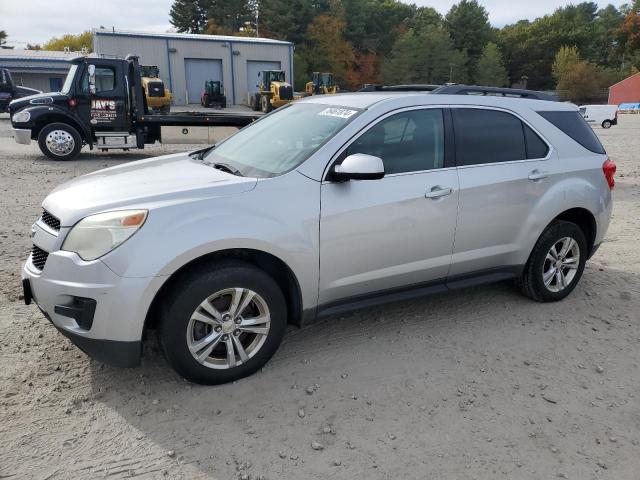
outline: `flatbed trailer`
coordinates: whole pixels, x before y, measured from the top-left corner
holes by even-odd
[[[35,95],[11,102],[9,109],[16,143],[27,144],[36,139],[44,155],[56,160],[68,160],[74,158],[84,145],[102,150],[117,149],[142,149],[145,145],[163,141],[164,127],[181,127],[182,138],[180,143],[198,143],[198,139],[206,141],[210,136],[202,136],[202,127],[225,127],[242,128],[261,117],[262,112],[198,112],[152,113],[147,105],[141,81],[140,67],[137,56],[129,56],[124,59],[85,57],[78,57],[70,60],[71,66],[61,92]],[[201,133],[194,137],[190,136],[193,131]]]

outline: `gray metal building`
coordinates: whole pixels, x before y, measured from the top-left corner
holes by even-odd
[[[98,55],[123,57],[129,54],[139,55],[142,65],[158,65],[160,72],[160,76],[173,93],[174,105],[182,105],[199,103],[205,80],[220,80],[226,91],[228,104],[247,104],[248,95],[257,90],[258,72],[262,70],[284,70],[288,83],[293,83],[293,43],[263,38],[240,37],[170,33],[150,33],[100,29],[94,29],[94,52]]]
[[[0,49],[0,68],[7,68],[11,73],[12,78],[17,85],[33,88],[46,92],[57,91],[61,89],[70,65],[66,60],[78,56],[80,52],[47,51],[41,50],[26,50]]]

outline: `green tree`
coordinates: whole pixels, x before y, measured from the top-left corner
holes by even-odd
[[[2,45],[6,44],[6,40],[7,36],[6,31],[2,30],[0,30],[0,45]]]
[[[552,73],[557,82],[563,76],[565,72],[575,64],[580,63],[581,59],[576,46],[562,46],[556,55],[552,68]]]
[[[495,43],[489,42],[484,48],[476,67],[475,80],[477,84],[482,85],[502,87],[507,86],[509,81],[507,73],[500,50]]]
[[[193,33],[201,33],[207,27],[207,17],[209,5],[208,0],[174,0],[169,13],[171,24],[176,28],[178,32]]]
[[[53,38],[41,45],[43,50],[56,51],[61,51],[67,48],[71,51],[80,51],[84,49],[92,53],[93,49],[93,35],[91,31],[86,31],[79,34],[65,34],[60,37],[53,37]]]
[[[466,67],[468,57],[465,51],[456,50],[447,30],[442,27],[433,27],[426,28],[422,33],[417,33],[412,29],[401,35],[395,43],[389,56],[383,62],[382,71],[384,80],[389,83],[416,83],[439,84],[451,81],[458,83],[465,83],[468,78]]]
[[[445,23],[450,33],[455,48],[460,51],[466,50],[470,60],[469,66],[472,78],[475,71],[475,67],[484,47],[492,38],[493,30],[488,20],[488,14],[485,8],[478,3],[477,0],[461,0],[459,4],[453,5],[445,17]]]

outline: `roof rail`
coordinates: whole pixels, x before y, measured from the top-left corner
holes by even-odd
[[[362,88],[356,91],[359,92],[430,92],[442,86],[441,85],[425,84],[414,84],[392,85],[368,84],[364,84]]]
[[[430,92],[433,94],[460,95],[500,96],[505,97],[529,99],[552,101],[559,101],[556,97],[543,92],[523,89],[507,88],[482,86],[468,85],[444,85]]]

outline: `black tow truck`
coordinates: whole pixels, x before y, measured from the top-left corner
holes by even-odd
[[[262,114],[255,112],[230,113],[188,112],[164,113],[151,113],[146,105],[138,57],[129,54],[125,59],[78,57],[70,60],[71,66],[61,92],[33,95],[12,101],[9,106],[15,142],[28,145],[33,140],[37,140],[42,153],[55,160],[70,160],[78,154],[83,145],[103,150],[114,149],[142,149],[146,145],[162,140],[162,127],[182,127],[182,133],[188,133],[188,127],[242,127],[256,120]]]

